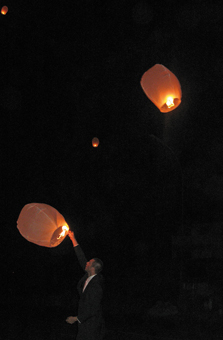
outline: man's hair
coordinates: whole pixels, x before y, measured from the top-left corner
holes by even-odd
[[[102,271],[103,267],[103,263],[100,259],[96,258],[92,258],[94,259],[93,267],[95,268],[95,273],[97,274]]]

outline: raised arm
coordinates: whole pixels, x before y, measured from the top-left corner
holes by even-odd
[[[78,261],[83,270],[85,270],[86,265],[87,261],[87,260],[84,253],[81,248],[77,241],[73,232],[71,231],[69,231],[68,235],[70,238],[72,242],[76,255],[78,259]]]

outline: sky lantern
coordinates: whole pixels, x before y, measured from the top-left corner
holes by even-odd
[[[181,102],[182,93],[180,84],[176,76],[169,70],[164,66],[160,64],[156,64],[151,68],[143,74],[142,78],[140,83],[142,88],[147,96],[158,108],[161,112],[165,113],[173,110],[179,106]]]
[[[3,6],[1,9],[1,13],[2,15],[6,15],[8,11],[8,7],[7,6]]]
[[[99,139],[96,137],[95,136],[92,140],[92,146],[94,147],[98,147],[99,143]]]
[[[54,208],[49,205],[41,203],[31,203],[24,206],[19,215],[17,223],[17,227],[21,235],[30,242],[34,243],[41,246],[50,247],[55,247],[59,245],[64,239],[67,235],[69,228],[63,216]]]

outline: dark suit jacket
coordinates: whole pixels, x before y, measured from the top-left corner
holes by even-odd
[[[102,339],[103,334],[104,330],[104,323],[102,315],[102,308],[101,304],[103,295],[103,278],[101,274],[98,274],[91,279],[83,293],[83,289],[84,285],[87,278],[87,272],[78,283],[77,287],[80,297],[78,307],[78,313],[77,317],[80,322],[78,325],[78,332],[77,339],[82,340],[98,340]],[[84,271],[87,261],[83,252],[79,245],[74,247],[78,260]]]

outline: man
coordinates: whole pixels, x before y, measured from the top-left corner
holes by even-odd
[[[104,323],[102,315],[102,308],[101,304],[103,293],[103,278],[100,273],[103,268],[103,264],[101,260],[97,258],[93,258],[88,263],[83,252],[80,246],[77,242],[73,232],[69,231],[69,236],[73,244],[74,249],[80,265],[86,273],[78,283],[77,287],[80,297],[78,307],[78,316],[71,316],[66,319],[67,322],[71,324],[78,322],[78,329],[77,340],[98,340],[103,339],[104,329]]]

